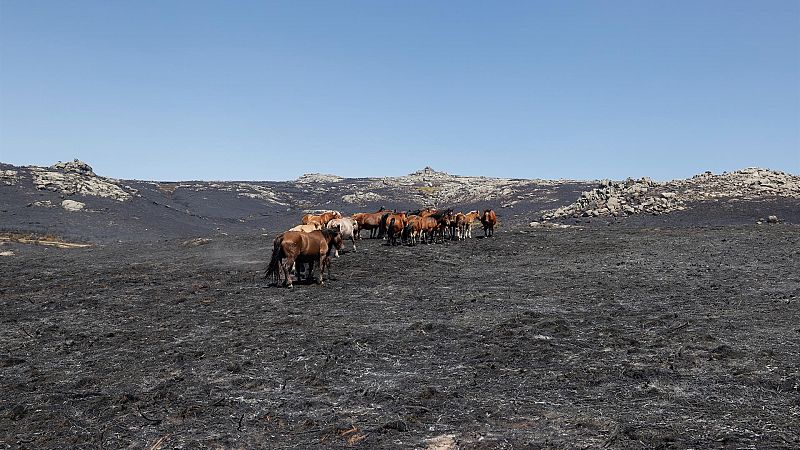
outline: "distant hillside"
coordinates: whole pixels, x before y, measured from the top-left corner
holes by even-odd
[[[3,219],[0,229],[48,233],[92,240],[123,240],[228,233],[280,230],[296,223],[305,212],[332,208],[347,214],[386,208],[409,209],[423,206],[450,207],[465,209],[488,208],[502,210],[506,221],[524,223],[536,212],[570,202],[583,191],[591,187],[595,182],[505,179],[498,178],[454,176],[428,168],[400,177],[347,179],[333,175],[307,174],[293,181],[281,182],[253,181],[231,182],[200,181],[162,182],[112,179],[96,174],[88,164],[76,160],[47,167],[0,165],[0,209]]]
[[[700,225],[754,223],[774,214],[783,222],[800,223],[800,177],[782,172],[753,168],[717,175],[707,172],[688,179],[659,183],[646,178],[617,181],[533,180],[459,176],[436,171],[428,167],[406,176],[352,179],[323,174],[307,174],[293,181],[279,182],[257,181],[227,182],[203,181],[160,182],[112,179],[96,174],[88,164],[76,160],[47,167],[0,165],[0,230],[45,233],[95,241],[140,240],[225,233],[273,232],[294,225],[305,212],[332,209],[348,214],[385,208],[405,210],[428,206],[466,210],[494,208],[505,225],[526,224],[532,220],[541,220],[583,224],[616,222],[636,226]]]

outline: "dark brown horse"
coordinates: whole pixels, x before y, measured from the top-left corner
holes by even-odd
[[[486,209],[480,219],[482,225],[484,230],[484,236],[489,237],[493,236],[494,232],[494,228],[497,223],[496,213],[490,209]]]
[[[300,265],[309,263],[309,275],[313,277],[314,264],[319,263],[320,270],[318,283],[323,284],[324,269],[328,268],[328,278],[330,279],[329,263],[330,263],[329,255],[334,249],[340,250],[344,247],[340,232],[334,229],[323,229],[308,233],[296,232],[285,232],[275,238],[272,256],[265,277],[273,276],[276,285],[280,285],[281,271],[284,276],[284,283],[288,288],[292,288],[292,281],[290,275],[291,269],[296,262]]]

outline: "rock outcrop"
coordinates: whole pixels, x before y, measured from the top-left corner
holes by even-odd
[[[62,162],[60,161],[50,167],[50,169],[56,170],[67,173],[75,173],[88,176],[96,176],[91,166],[77,159],[72,160],[74,161],[66,162]]]
[[[344,178],[336,175],[328,174],[312,173],[304,174],[294,182],[303,184],[304,183],[325,183],[338,182],[344,180]]]
[[[18,171],[14,170],[0,170],[0,183],[4,185],[15,185],[18,183],[19,179]]]
[[[777,197],[800,198],[800,177],[788,173],[756,168],[749,168],[733,172],[717,175],[707,172],[685,180],[678,180],[662,183],[656,182],[646,177],[636,180],[630,178],[622,182],[603,181],[594,189],[582,193],[575,203],[555,209],[545,211],[542,215],[542,220],[553,220],[576,217],[619,216],[638,214],[662,214],[684,210],[693,202],[726,199],[730,201],[759,199],[767,197]]]
[[[94,196],[114,199],[120,201],[128,200],[135,194],[135,190],[122,186],[118,181],[96,175],[89,165],[76,159],[71,162],[60,162],[48,168],[37,167],[33,166],[27,167],[33,183],[37,189],[53,191],[67,196],[77,194],[87,196]]]
[[[376,202],[380,201],[384,198],[378,194],[371,192],[357,192],[355,193],[342,196],[342,201],[349,204],[364,204],[370,202]]]
[[[62,201],[61,206],[66,210],[72,212],[82,211],[86,204],[73,200],[67,199]]]
[[[430,167],[425,168],[405,176],[395,177],[387,177],[372,180],[368,187],[373,190],[389,189],[399,191],[399,195],[409,198],[416,204],[427,206],[437,206],[464,203],[485,202],[499,200],[508,200],[505,205],[512,205],[520,201],[533,198],[532,191],[538,188],[543,189],[555,186],[565,180],[517,179],[498,178],[479,176],[459,176],[437,171]]]
[[[663,190],[663,186],[646,177],[636,180],[628,178],[623,182],[602,181],[595,189],[582,193],[576,202],[570,205],[547,212],[542,216],[542,220],[550,220],[571,217],[617,216],[643,213],[660,214],[685,209],[683,201],[673,192]]]

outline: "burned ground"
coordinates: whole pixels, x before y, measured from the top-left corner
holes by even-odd
[[[474,448],[697,447],[799,447],[800,406],[800,275],[798,226],[782,224],[677,229],[600,227],[547,230],[505,227],[494,238],[414,247],[387,247],[377,240],[363,240],[358,250],[333,261],[333,279],[324,285],[297,285],[294,290],[269,287],[261,277],[270,251],[271,235],[216,236],[206,245],[183,245],[181,240],[107,244],[85,249],[63,249],[15,244],[5,246],[17,255],[0,259],[0,343],[0,442],[4,447],[75,448],[239,446],[244,447]]]

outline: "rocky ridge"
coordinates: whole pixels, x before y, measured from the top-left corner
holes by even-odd
[[[130,199],[137,194],[136,190],[123,184],[117,180],[96,175],[89,165],[77,159],[69,162],[59,162],[47,168],[32,166],[24,167],[28,171],[10,170],[0,171],[0,181],[6,185],[19,185],[29,180],[37,190],[46,190],[58,193],[64,196],[79,195],[109,198],[122,202]]]
[[[497,201],[501,202],[503,207],[510,207],[524,200],[548,198],[548,189],[570,180],[513,179],[478,176],[465,176],[453,175],[426,167],[420,170],[404,176],[373,179],[365,186],[365,192],[359,192],[354,195],[368,196],[370,191],[386,189],[398,191],[418,204],[426,206],[438,206],[455,204]]]
[[[758,168],[748,168],[718,175],[707,172],[685,180],[675,180],[663,183],[654,181],[646,177],[636,180],[629,178],[623,182],[601,181],[596,188],[585,192],[572,204],[543,212],[541,220],[555,220],[569,218],[607,216],[623,216],[643,213],[656,215],[685,210],[691,202],[724,200],[729,201],[761,199],[767,197],[779,197],[800,199],[800,177],[784,172]]]

